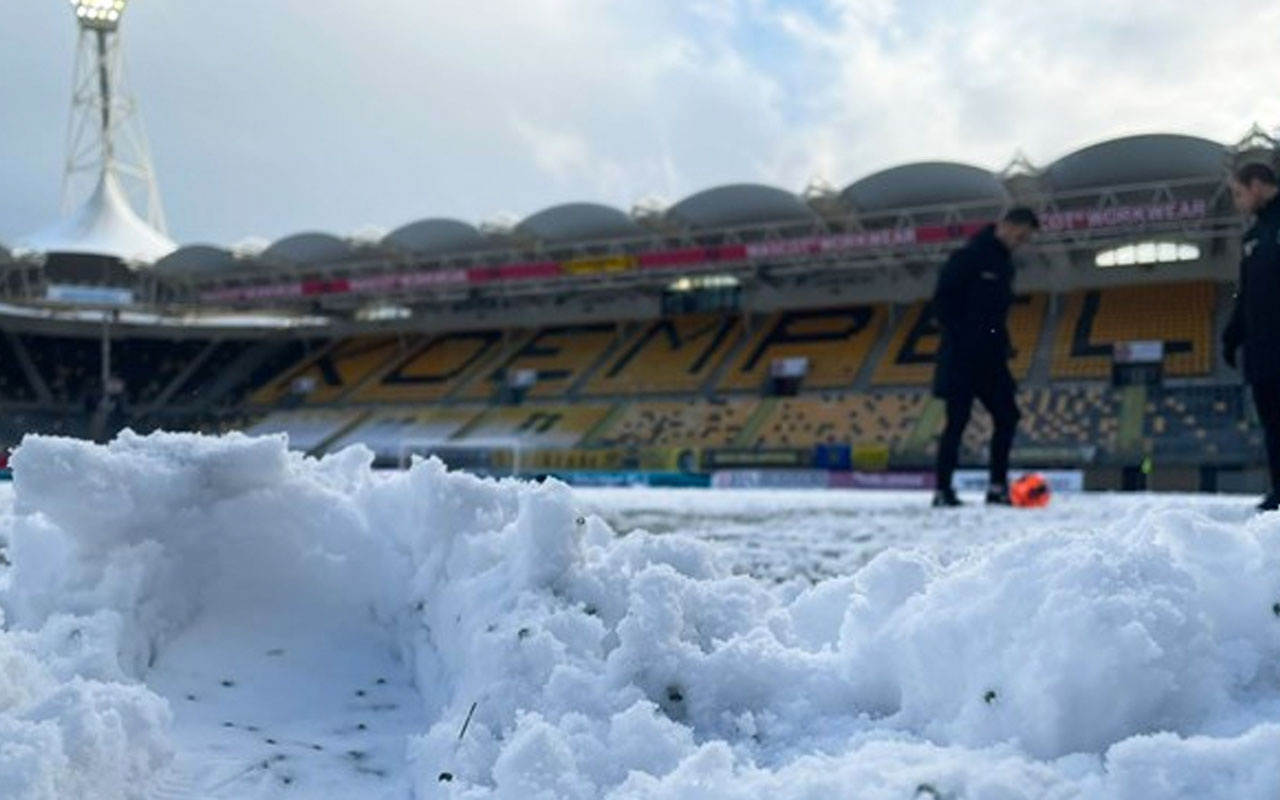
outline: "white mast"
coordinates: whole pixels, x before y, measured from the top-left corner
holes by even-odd
[[[141,217],[161,234],[167,230],[159,192],[137,103],[125,80],[119,24],[128,0],[71,0],[79,23],[79,37],[75,68],[62,197],[64,214],[69,213],[97,188],[104,175],[112,174],[133,206],[142,209]]]
[[[127,0],[71,0],[80,26],[68,137],[67,159],[63,179],[62,220],[19,241],[18,249],[36,253],[71,253],[113,257],[134,265],[152,264],[177,248],[166,234],[164,215],[136,103],[125,84],[118,28]],[[142,217],[133,209],[146,209]]]

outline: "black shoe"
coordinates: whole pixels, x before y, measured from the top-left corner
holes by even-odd
[[[988,505],[1012,506],[1012,501],[1007,486],[997,484],[989,487],[986,494],[985,503]]]
[[[1256,510],[1260,513],[1270,512],[1280,510],[1280,490],[1273,490],[1265,496],[1261,502],[1256,506]]]
[[[932,501],[932,506],[936,508],[943,508],[958,507],[963,505],[953,489],[941,489],[935,492]]]

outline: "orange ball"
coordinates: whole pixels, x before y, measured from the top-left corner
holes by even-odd
[[[1038,473],[1031,473],[1020,478],[1014,482],[1010,489],[1010,496],[1013,506],[1027,508],[1038,508],[1048,506],[1051,494],[1050,488],[1043,476]]]

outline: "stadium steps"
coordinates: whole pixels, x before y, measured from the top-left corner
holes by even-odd
[[[624,345],[629,344],[634,337],[635,327],[619,323],[614,339],[599,357],[579,373],[564,393],[567,398],[576,399],[580,397],[583,390],[599,371],[612,362]]]
[[[1034,386],[1047,386],[1050,380],[1055,350],[1056,333],[1063,313],[1063,298],[1051,296],[1046,309],[1037,341],[1037,348],[1027,374],[1025,383]]]
[[[448,441],[456,441],[463,440],[470,436],[472,432],[484,425],[490,416],[496,412],[501,410],[502,406],[491,405],[486,407],[479,413],[455,431],[448,437]]]
[[[364,409],[345,424],[340,426],[334,431],[320,441],[308,451],[308,455],[317,456],[325,454],[333,444],[341,440],[358,427],[366,422],[374,413],[374,409]]]
[[[395,355],[391,357],[382,365],[372,370],[363,378],[347,388],[333,400],[336,404],[346,402],[359,392],[381,380],[414,353],[416,349],[427,342],[429,338],[410,334],[400,336],[400,346]]]
[[[852,392],[865,393],[870,391],[872,378],[881,361],[887,356],[892,342],[895,330],[900,320],[899,315],[894,313],[896,306],[891,303],[887,303],[888,313],[877,339],[868,352],[864,362],[854,380]]]
[[[1121,402],[1119,426],[1117,433],[1117,449],[1120,454],[1135,454],[1142,451],[1145,415],[1147,400],[1147,390],[1145,386],[1131,386],[1121,389]]]
[[[625,415],[631,404],[630,402],[616,402],[605,416],[585,433],[579,444],[583,448],[597,445],[599,440],[621,417]]]
[[[221,340],[215,340],[210,342],[200,353],[185,366],[155,399],[133,415],[134,419],[146,419],[165,407],[173,397],[222,344]]]
[[[247,396],[247,404],[259,406],[275,406],[284,398],[292,397],[293,381],[317,365],[320,359],[340,347],[343,339],[334,339],[326,342],[318,348],[307,353],[283,367],[265,383],[251,390]]]
[[[531,330],[515,336],[507,347],[499,349],[494,357],[485,359],[473,366],[469,373],[460,376],[453,387],[441,397],[441,402],[447,404],[459,399],[475,402],[475,398],[460,398],[476,381],[487,378],[493,371],[506,365],[538,334],[540,330]],[[492,400],[492,396],[484,401]],[[459,438],[459,434],[453,438]]]
[[[759,331],[759,327],[767,322],[769,315],[765,314],[761,315],[756,324],[747,324],[751,317],[750,313],[743,313],[742,317],[744,324],[739,327],[738,337],[725,353],[721,361],[714,369],[710,370],[707,380],[703,383],[698,392],[701,396],[709,398],[717,393],[716,389],[729,371],[737,362],[738,358]]]
[[[930,397],[922,409],[919,419],[909,435],[903,441],[901,452],[905,454],[925,454],[928,445],[936,436],[945,414],[945,404],[940,398]]]
[[[779,401],[777,397],[769,397],[761,400],[754,411],[744,424],[742,429],[732,442],[733,447],[752,447],[760,431],[768,420],[772,418]]]
[[[8,341],[21,369],[35,393],[40,403],[46,406],[52,406],[54,402],[51,392],[19,337],[7,330],[2,333]]]
[[[251,346],[238,356],[222,373],[217,379],[210,383],[195,408],[202,411],[210,408],[250,377],[254,370],[266,363],[292,342],[288,339],[270,339]]]

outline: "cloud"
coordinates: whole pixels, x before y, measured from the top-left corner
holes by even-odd
[[[1070,5],[987,0],[961,5],[937,0],[476,0],[470,3],[394,0],[358,6],[339,0],[228,0],[214,5],[137,0],[126,16],[127,51],[175,237],[221,242],[314,229],[348,233],[371,223],[386,227],[437,214],[478,222],[505,211],[522,216],[565,201],[606,202],[623,208],[654,194],[673,200],[720,182],[767,182],[798,191],[815,175],[841,186],[877,169],[917,159],[963,160],[998,169],[1020,148],[1042,165],[1079,146],[1118,134],[1166,129],[1233,141],[1254,121],[1280,125],[1280,96],[1271,84],[1280,71],[1280,52],[1262,43],[1246,47],[1249,31],[1280,30],[1280,7],[1271,0],[1222,0],[1208,14],[1201,3],[1084,0]],[[0,138],[0,241],[42,226],[55,212],[74,36],[69,13],[57,4],[21,4],[12,29],[25,31],[0,50],[0,72],[25,78],[0,82],[5,137]]]

